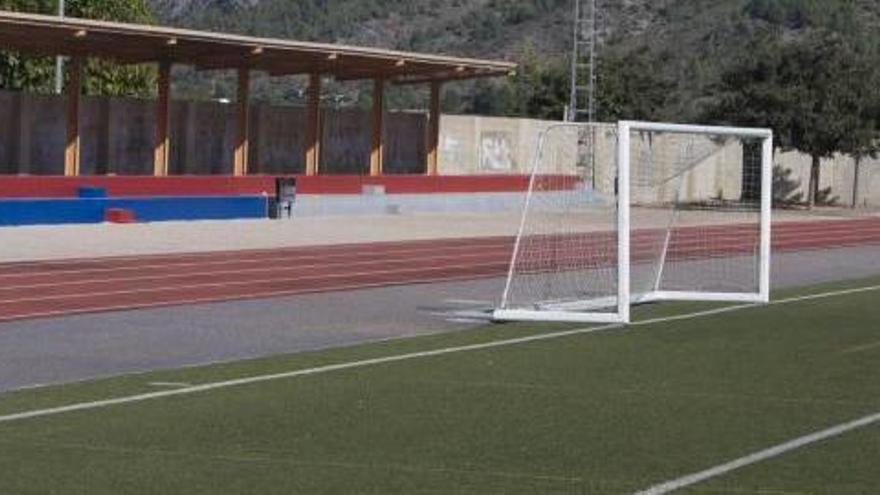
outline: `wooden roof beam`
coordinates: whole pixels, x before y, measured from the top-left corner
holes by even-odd
[[[352,68],[348,69],[344,68],[337,74],[336,79],[340,81],[367,79],[372,79],[380,76],[386,79],[400,78],[408,76],[414,77],[421,76],[426,77],[439,72],[445,72],[443,68],[431,65],[413,63],[404,59],[399,60],[373,68]]]
[[[484,77],[502,74],[517,67],[513,63],[333,44],[253,37],[231,34],[65,17],[0,11],[0,49],[15,47],[30,53],[69,54],[75,53],[95,58],[122,59],[134,63],[159,61],[162,57],[185,65],[200,65],[192,50],[210,50],[217,60],[200,60],[204,68],[233,68],[241,63],[238,54],[256,58],[251,64],[256,70],[263,70],[280,75],[316,71],[335,75],[341,79],[372,79],[378,77],[401,80],[449,78]],[[24,44],[19,40],[39,40],[39,46]],[[460,75],[454,77],[455,67],[464,67]]]
[[[392,79],[392,83],[396,85],[403,85],[424,84],[434,82],[447,82],[485,77],[511,76],[516,73],[513,71],[490,71],[466,70],[464,71],[456,71],[452,72],[446,71],[431,76],[411,77],[407,77]]]

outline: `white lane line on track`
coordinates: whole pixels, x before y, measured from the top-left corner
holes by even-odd
[[[0,273],[0,279],[13,278],[24,278],[36,276],[51,276],[85,274],[127,271],[141,271],[149,269],[174,268],[181,268],[193,266],[202,266],[232,264],[251,264],[281,261],[288,263],[293,263],[308,259],[326,261],[348,262],[357,257],[367,258],[363,261],[370,261],[393,255],[414,255],[428,253],[439,253],[444,254],[448,251],[456,252],[463,250],[485,249],[489,248],[509,251],[510,247],[503,243],[491,244],[478,242],[473,245],[425,247],[420,247],[393,249],[388,249],[375,253],[342,252],[319,255],[307,254],[302,256],[278,254],[257,259],[235,259],[230,254],[228,258],[185,261],[166,260],[162,263],[139,264],[130,266],[101,267],[102,259],[92,259],[73,262],[100,265],[96,267],[64,270],[52,270],[40,272],[26,272]],[[115,262],[120,258],[110,258],[106,261]],[[138,258],[132,258],[131,262],[136,262]],[[220,253],[229,253],[225,251]]]
[[[583,335],[615,329],[624,329],[626,325],[612,324],[593,327],[539,334],[503,340],[387,356],[302,369],[274,374],[260,375],[192,386],[178,389],[133,395],[95,401],[82,402],[63,406],[19,412],[0,416],[0,424],[40,417],[51,416],[79,411],[99,409],[117,405],[129,404],[169,397],[188,395],[232,387],[353,369],[464,352],[491,349],[574,336]],[[757,308],[876,291],[880,290],[879,285],[793,297],[777,300],[767,304],[744,304],[674,316],[654,318],[632,323],[630,326],[636,327],[668,322],[692,319],[732,312],[750,308]]]
[[[4,266],[0,265],[0,279],[69,275],[102,273],[107,272],[141,271],[151,269],[174,268],[235,264],[242,265],[283,261],[290,263],[304,260],[321,261],[351,261],[353,256],[363,258],[364,262],[377,260],[378,255],[353,252],[328,253],[323,255],[303,254],[285,255],[280,247],[278,254],[256,259],[243,259],[234,257],[226,251],[219,252],[222,256],[213,257],[206,255],[201,260],[185,261],[167,259],[163,262],[154,262],[150,259],[131,258],[131,262],[150,261],[150,263],[130,266],[115,266],[111,267],[101,266],[105,261],[100,259],[78,260],[70,263],[62,262],[45,262],[49,264],[94,264],[96,267],[61,270],[52,270],[40,272],[23,272],[1,273]],[[506,250],[511,249],[508,242],[486,243],[478,239],[471,245],[458,245],[387,248],[381,254],[382,256],[427,253],[437,253],[437,255],[448,255],[450,251],[471,250],[476,248]],[[868,244],[873,238],[866,238],[863,232],[854,235],[851,229],[840,233],[822,231],[822,237],[814,238],[804,238],[803,233],[797,233],[797,240],[808,245],[813,244],[824,247],[849,246],[849,241]],[[679,238],[675,241],[677,246],[702,245]],[[741,235],[731,236],[732,241],[739,242],[743,246],[750,246],[749,242],[743,241]],[[777,231],[775,238],[776,244],[786,244],[778,242],[786,235]],[[816,243],[829,238],[834,238],[834,244]],[[119,258],[107,258],[111,262],[119,261]],[[877,231],[877,240],[880,240],[880,227]],[[713,239],[719,238],[713,235]]]
[[[126,255],[110,255],[101,257],[48,259],[27,261],[11,261],[3,265],[11,267],[40,267],[101,262],[140,261],[161,260],[169,256],[175,256],[179,258],[188,258],[194,261],[206,258],[217,258],[224,257],[235,258],[252,255],[270,255],[283,254],[296,256],[301,254],[308,255],[310,250],[321,249],[324,254],[345,254],[352,250],[357,251],[367,245],[393,250],[400,249],[435,249],[439,247],[469,247],[474,244],[512,242],[513,236],[487,236],[485,237],[453,238],[419,238],[395,241],[369,240],[357,243],[319,244],[268,247],[264,248],[223,249],[210,251],[180,252],[175,251]]]
[[[162,286],[163,287],[142,288],[83,293],[54,295],[50,296],[0,300],[0,304],[10,304],[62,300],[67,301],[87,298],[139,294],[145,294],[177,290],[189,290],[271,283],[285,283],[318,280],[322,281],[332,279],[382,275],[394,275],[464,269],[485,269],[495,264],[507,266],[508,262],[501,260],[476,265],[472,264],[451,265],[429,268],[410,268],[394,270],[377,270],[350,273],[348,272],[299,277],[288,279],[281,278],[257,279]],[[403,283],[396,281],[392,282],[384,281],[385,285]],[[500,272],[492,275],[503,275]],[[478,273],[474,278],[480,278]]]
[[[134,267],[90,268],[52,271],[53,274],[87,273],[120,270],[158,268],[172,266],[183,266],[230,263],[252,263],[283,259],[288,260],[292,257],[303,258],[328,258],[349,256],[353,253],[343,251],[347,249],[355,250],[362,245],[354,244],[342,245],[283,247],[259,249],[248,249],[231,252],[227,250],[200,252],[167,253],[167,255],[154,255],[112,256],[105,258],[78,258],[66,260],[50,260],[26,262],[12,262],[9,266],[22,267],[46,267],[76,264],[92,264],[99,265],[104,262],[145,261],[161,260],[161,256],[175,256],[179,258],[189,258],[193,261],[164,262]],[[390,252],[401,253],[443,249],[470,249],[478,245],[496,245],[501,248],[512,242],[513,237],[474,237],[476,238],[442,239],[440,246],[428,245],[428,241],[416,239],[411,241],[387,242],[374,243]],[[861,223],[865,220],[847,220],[845,224],[829,226],[823,223],[806,222],[814,231],[823,233],[823,237],[833,236],[836,240],[840,236],[853,236],[851,225],[854,221]],[[797,235],[798,239],[803,239],[804,233],[798,225],[787,225],[783,223],[777,227],[775,238],[782,238],[788,234]],[[308,247],[320,247],[327,250],[326,254],[318,257],[307,252]],[[0,278],[25,276],[29,273],[0,273]],[[248,256],[252,254],[269,256],[261,259],[241,260],[241,256]],[[685,227],[692,230],[700,226]],[[725,227],[725,233],[729,234],[729,227]],[[650,231],[641,235],[650,236]],[[839,233],[833,229],[843,229]],[[635,237],[639,237],[639,232],[635,232]],[[731,236],[733,240],[740,236]]]
[[[393,263],[407,263],[417,260],[421,262],[431,262],[449,260],[474,259],[478,261],[491,262],[507,261],[510,250],[504,250],[480,251],[476,253],[458,254],[439,254],[433,255],[427,254],[411,258],[392,258],[354,261],[350,260],[327,264],[319,263],[291,266],[272,266],[257,268],[250,268],[231,270],[222,270],[194,272],[181,272],[165,275],[151,275],[96,279],[82,279],[65,281],[45,282],[23,285],[18,284],[1,290],[12,292],[22,289],[31,289],[47,287],[55,287],[82,284],[93,284],[100,285],[110,283],[134,282],[152,280],[159,282],[170,279],[200,276],[234,276],[243,274],[268,273],[278,274],[289,272],[306,271],[321,268],[342,268],[349,269],[353,267],[363,266],[386,265]],[[283,281],[285,278],[274,278],[273,280]],[[141,267],[138,272],[149,268]],[[8,302],[0,299],[0,303]]]
[[[159,282],[164,280],[184,277],[234,275],[251,273],[278,272],[298,270],[310,268],[330,268],[344,265],[341,263],[328,265],[324,264],[302,265],[294,268],[261,268],[234,270],[223,270],[182,274],[174,274],[166,276],[147,276],[65,281],[24,285],[9,288],[4,290],[11,292],[21,289],[90,284],[95,285],[152,280]],[[157,292],[167,290],[205,288],[256,283],[284,282],[288,280],[273,277],[272,279],[260,279],[244,281],[182,285],[174,285],[159,287],[122,290],[118,291],[71,294],[52,296],[14,298],[0,300],[0,304],[10,304],[26,302],[35,302],[62,299],[79,299],[87,297]],[[457,255],[439,255],[426,258],[427,259],[472,258],[481,259],[489,254],[485,251],[481,253]],[[388,263],[389,260],[366,260],[345,264],[349,268],[353,266],[369,266]],[[502,262],[507,260],[501,257],[497,260],[485,259],[486,263]],[[300,277],[295,280],[309,280],[318,277]],[[404,262],[407,260],[390,260],[392,262]],[[321,278],[333,277],[332,274]],[[122,268],[118,271],[127,270],[127,268]],[[365,272],[371,274],[380,272]],[[388,271],[383,273],[397,273]]]
[[[149,280],[160,280],[194,276],[231,275],[246,273],[277,272],[315,268],[348,267],[362,265],[371,265],[410,261],[410,259],[392,258],[356,260],[349,258],[337,262],[302,265],[288,268],[270,267],[236,269],[236,270],[225,269],[181,274],[177,273],[165,275],[127,276],[98,279],[83,279],[64,281],[56,280],[61,275],[135,271],[139,274],[148,269],[171,268],[181,268],[189,266],[202,266],[218,264],[239,264],[235,260],[221,263],[210,262],[203,264],[175,264],[110,268],[106,269],[60,272],[45,272],[33,274],[20,274],[8,275],[7,278],[54,277],[54,281],[25,284],[18,284],[5,290],[11,291],[24,289],[81,284],[101,284],[111,282],[123,282]],[[479,260],[485,258],[485,262],[508,262],[510,249],[497,247],[490,249],[483,248],[477,253],[454,254],[442,252],[431,253],[427,251],[387,253],[391,255],[405,255],[429,254],[415,259],[424,260],[474,258]],[[643,251],[647,251],[648,245],[635,248],[633,255],[637,256]],[[290,264],[293,260],[283,260]],[[700,256],[705,253],[693,253]],[[681,249],[680,242],[676,248]],[[7,302],[12,300],[0,301]]]
[[[662,495],[704,482],[742,468],[778,457],[795,450],[848,433],[852,431],[880,423],[880,412],[879,412],[793,439],[789,441],[739,458],[726,463],[722,464],[672,480],[667,481],[638,492],[634,495]]]
[[[213,303],[303,295],[330,292],[337,292],[353,290],[374,289],[404,285],[437,283],[463,281],[471,281],[501,276],[503,274],[490,274],[476,275],[470,274],[466,275],[401,280],[393,282],[362,283],[336,286],[325,288],[312,288],[275,291],[251,292],[230,296],[225,296],[179,299],[173,301],[99,306],[89,306],[82,308],[18,313],[4,315],[0,313],[0,323],[26,319],[57,317],[116,311],[123,311],[140,309],[145,310],[166,307]]]

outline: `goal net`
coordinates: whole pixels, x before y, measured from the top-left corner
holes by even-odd
[[[629,322],[632,304],[668,300],[740,301],[760,302],[769,300],[770,213],[772,186],[772,135],[769,130],[631,122],[612,124],[557,124],[540,135],[501,306],[493,313],[496,320],[529,320],[595,322]]]

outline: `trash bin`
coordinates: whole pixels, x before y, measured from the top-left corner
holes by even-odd
[[[293,207],[295,201],[296,191],[296,179],[293,177],[276,177],[275,215],[275,219],[288,218],[292,217]]]

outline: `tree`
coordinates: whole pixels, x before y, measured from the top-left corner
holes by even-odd
[[[127,95],[147,96],[155,92],[155,68],[142,66],[121,66],[111,61],[92,59],[86,62],[84,84],[87,93],[117,96]],[[36,57],[10,52],[0,52],[0,87],[21,91],[48,92],[53,85],[54,71],[54,63],[52,59],[44,57]],[[66,0],[66,12],[68,16],[92,19],[149,24],[156,22],[146,0]],[[57,0],[0,0],[0,9],[14,11],[55,15],[57,7]]]
[[[857,38],[823,29],[812,29],[784,38],[779,31],[763,32],[752,40],[744,54],[722,77],[719,100],[707,113],[707,120],[740,125],[767,126],[774,129],[778,145],[783,149],[795,149],[811,156],[812,160],[807,200],[810,207],[815,205],[819,196],[820,170],[821,160],[837,153],[855,153],[865,148],[877,136],[877,122],[869,116],[866,103],[876,96],[875,88],[877,61],[857,42]]]
[[[745,11],[751,18],[758,19],[777,25],[786,26],[792,29],[801,29],[809,26],[816,27],[820,26],[844,33],[857,25],[857,15],[854,0],[749,0],[745,7]]]
[[[867,157],[876,158],[880,153],[880,70],[877,66],[880,61],[880,48],[873,41],[871,37],[866,37],[859,46],[865,53],[864,59],[873,70],[867,71],[865,85],[867,91],[857,102],[859,119],[866,123],[858,132],[853,134],[846,147],[847,153],[853,157],[855,165],[851,206],[853,208],[858,207],[862,161]]]
[[[874,81],[872,85],[874,89],[874,95],[863,101],[864,104],[861,111],[863,120],[870,123],[859,132],[851,137],[851,142],[846,145],[847,151],[854,159],[854,168],[851,207],[856,208],[859,202],[859,194],[862,162],[866,157],[875,158],[880,154],[880,136],[878,132],[880,128],[880,71],[874,71]]]
[[[471,97],[459,110],[464,112],[513,117],[522,117],[561,120],[568,100],[568,65],[562,57],[539,57],[532,46],[527,45],[519,61],[519,67],[514,76],[498,81],[478,81],[472,86]]]
[[[676,83],[661,75],[660,66],[668,62],[669,53],[657,57],[645,47],[622,53],[607,52],[601,56],[597,92],[599,121],[613,121],[625,119],[638,120],[667,120],[664,111],[676,89]]]

